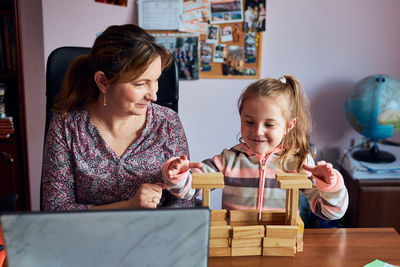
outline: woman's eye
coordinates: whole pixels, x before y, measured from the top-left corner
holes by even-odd
[[[265,124],[266,127],[274,127],[276,125],[272,124]]]
[[[251,121],[245,121],[246,124],[251,125],[254,123]]]
[[[134,83],[133,85],[136,87],[146,86],[145,85],[145,83]]]

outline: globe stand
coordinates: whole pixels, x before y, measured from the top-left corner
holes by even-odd
[[[353,153],[353,158],[357,160],[372,163],[390,163],[396,160],[396,157],[392,154],[388,152],[384,151],[380,151],[377,144],[373,143],[372,147],[368,150],[361,150]]]

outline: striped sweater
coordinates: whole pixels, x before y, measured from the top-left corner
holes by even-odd
[[[280,189],[274,174],[282,171],[279,166],[279,151],[278,149],[263,158],[249,150],[247,146],[243,144],[239,144],[229,149],[224,149],[222,153],[204,161],[201,169],[192,169],[192,172],[223,172],[225,185],[222,196],[222,208],[227,209],[256,209],[261,202],[264,210],[284,210],[286,201],[286,190]],[[313,188],[302,190],[309,202],[312,210],[317,216],[327,220],[332,220],[341,218],[344,214],[348,205],[348,194],[341,174],[336,170],[334,170],[335,176],[332,183],[328,184],[318,179],[312,177]],[[190,172],[185,172],[174,177],[170,177],[180,181],[178,185],[174,184],[177,197],[186,198],[193,195],[194,191],[191,187],[191,176]],[[164,180],[171,185],[171,180],[167,179],[166,170],[173,159],[169,159],[163,167],[164,176]],[[295,170],[295,161],[290,161],[286,164],[289,170]],[[307,157],[306,164],[314,166],[315,164],[311,156]],[[260,192],[263,194],[263,200],[259,200]],[[264,190],[261,189],[263,183]],[[307,174],[311,176],[311,172]]]

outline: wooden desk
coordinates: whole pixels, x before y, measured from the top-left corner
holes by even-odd
[[[377,259],[393,265],[400,265],[400,235],[392,228],[333,228],[329,229],[305,229],[304,236],[304,251],[299,253],[292,257],[253,256],[241,257],[213,257],[209,259],[209,267],[240,266],[249,266],[253,267],[260,266],[322,266],[326,267],[335,266],[355,266],[359,267],[369,263]]]

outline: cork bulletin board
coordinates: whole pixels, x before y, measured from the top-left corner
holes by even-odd
[[[179,73],[179,79],[184,80],[191,80],[207,78],[238,79],[256,79],[260,78],[262,54],[262,34],[265,29],[266,17],[265,4],[265,0],[184,0],[183,4],[187,3],[192,6],[206,1],[209,3],[208,14],[202,14],[207,18],[196,24],[186,24],[190,27],[196,27],[195,32],[185,32],[174,30],[150,30],[157,40],[172,52],[178,65]]]

